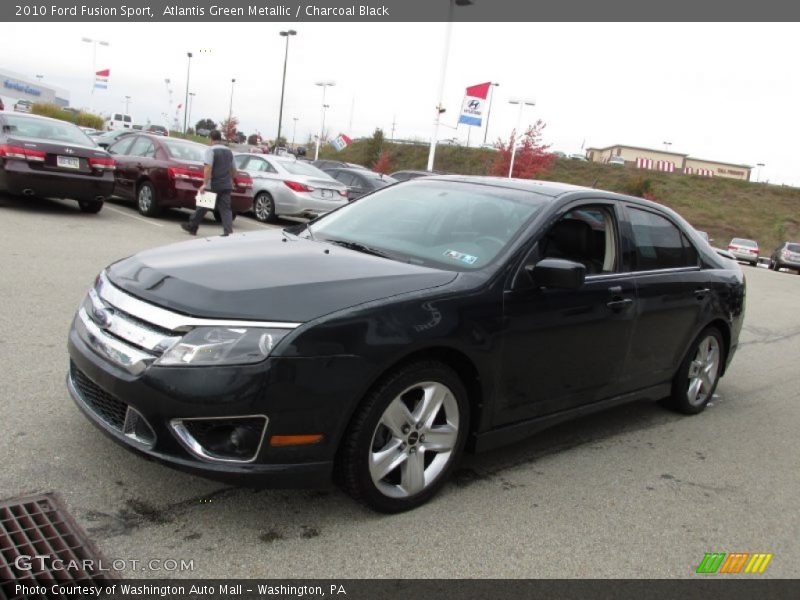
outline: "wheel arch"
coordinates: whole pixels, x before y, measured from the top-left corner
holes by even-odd
[[[722,335],[724,347],[723,349],[724,353],[722,364],[722,370],[720,374],[720,377],[725,374],[731,345],[731,331],[730,326],[723,318],[717,318],[708,323],[704,329],[708,327],[714,327],[718,329]]]
[[[481,420],[484,401],[484,394],[479,371],[473,360],[460,350],[446,346],[433,346],[416,350],[401,357],[383,369],[375,376],[359,399],[355,402],[337,443],[336,459],[338,463],[340,453],[352,423],[364,401],[383,380],[390,373],[408,364],[426,360],[433,360],[439,362],[452,369],[460,379],[466,389],[469,406],[469,427],[466,450],[470,451],[473,445],[474,434],[478,429]]]

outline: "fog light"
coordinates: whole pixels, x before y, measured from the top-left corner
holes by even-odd
[[[204,460],[212,462],[250,462],[256,459],[263,441],[268,421],[267,416],[255,416],[210,418],[176,419],[171,422],[172,428],[178,438],[191,453]]]

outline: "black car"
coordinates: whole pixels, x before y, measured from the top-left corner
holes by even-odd
[[[325,173],[347,186],[348,190],[348,199],[353,200],[377,190],[398,182],[390,176],[364,169],[340,168],[332,168],[330,169],[324,169]]]
[[[307,224],[292,228],[193,241],[150,250],[115,263],[102,272],[77,313],[69,335],[69,392],[87,417],[116,441],[149,457],[202,475],[260,486],[326,487],[334,475],[346,491],[379,511],[397,512],[430,500],[452,472],[463,450],[481,451],[521,439],[554,424],[629,401],[662,398],[676,410],[690,415],[704,410],[736,350],[744,314],[745,283],[740,266],[714,252],[678,214],[653,202],[601,191],[547,182],[434,176],[386,188]]]
[[[102,209],[104,199],[113,193],[115,161],[109,154],[97,146],[79,127],[64,121],[33,115],[3,112],[0,116],[0,191],[16,195],[75,199],[83,212],[96,213]]]
[[[367,167],[353,163],[341,161],[326,159],[319,159],[313,161],[313,165],[318,168],[322,170],[337,168],[344,168],[367,169]]]
[[[103,148],[107,148],[123,137],[137,133],[137,131],[132,129],[119,129],[115,130],[90,134],[90,137],[95,144]]]
[[[398,181],[404,181],[421,177],[426,177],[435,174],[444,174],[436,171],[414,170],[403,170],[389,174],[392,178]]]

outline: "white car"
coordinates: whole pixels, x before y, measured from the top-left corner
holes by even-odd
[[[256,219],[263,222],[274,222],[281,216],[303,218],[314,218],[349,203],[347,187],[316,167],[305,161],[299,161],[292,156],[281,156],[246,153],[237,153],[234,158],[237,169],[247,172],[253,180],[253,213]]]
[[[15,103],[13,108],[15,112],[26,113],[31,113],[33,105],[32,101],[26,100],[20,100]]]
[[[569,159],[581,161],[586,162],[588,162],[588,160],[584,154],[578,153],[574,153],[569,155]]]
[[[612,156],[608,159],[607,164],[612,165],[621,166],[625,166],[625,159],[620,156]]]
[[[758,262],[759,252],[759,247],[757,241],[741,238],[733,238],[728,245],[728,251],[733,254],[736,260],[748,262],[753,266],[756,266]]]

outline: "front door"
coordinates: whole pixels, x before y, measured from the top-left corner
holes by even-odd
[[[612,203],[574,205],[538,242],[528,262],[536,262],[544,258],[560,258],[582,263],[587,269],[585,283],[577,290],[545,289],[534,284],[508,290],[504,297],[505,337],[501,356],[503,373],[495,425],[502,425],[558,412],[611,397],[619,393],[618,384],[628,352],[636,315],[636,286],[629,274],[621,273],[620,239],[616,205]]]

